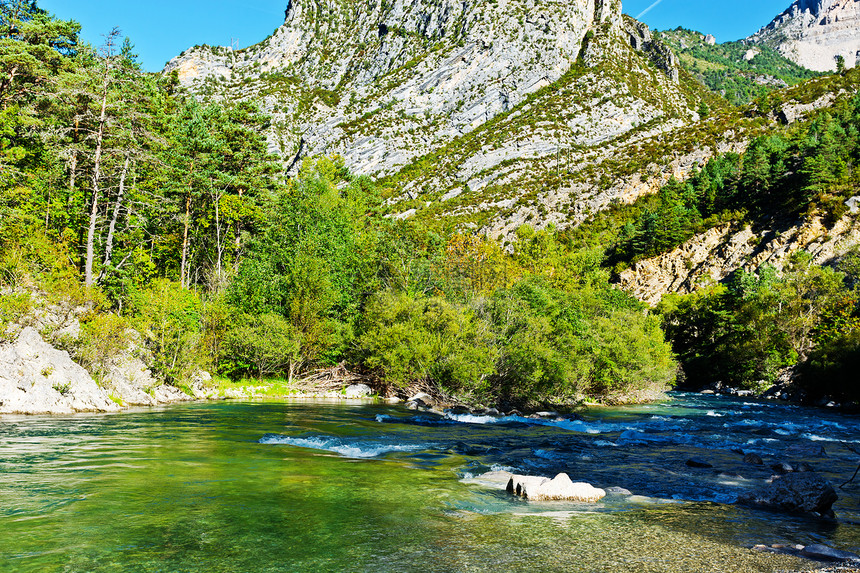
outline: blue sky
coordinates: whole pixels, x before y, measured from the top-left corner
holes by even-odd
[[[102,36],[118,26],[125,35],[130,37],[146,69],[150,71],[160,70],[169,59],[195,44],[229,45],[234,38],[242,48],[258,42],[266,37],[283,22],[286,0],[40,0],[40,6],[64,19],[74,19],[83,25],[83,38],[96,46],[102,42]],[[735,40],[753,33],[790,5],[791,0],[723,0],[718,2],[697,0],[623,0],[624,12],[637,16],[650,7],[641,19],[656,29],[675,28],[679,25],[715,35],[719,41]]]

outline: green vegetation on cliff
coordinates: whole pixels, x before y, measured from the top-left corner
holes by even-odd
[[[752,46],[743,41],[728,42],[720,44],[708,44],[703,34],[680,28],[659,33],[659,37],[670,46],[678,56],[682,66],[713,91],[722,95],[732,104],[743,105],[781,88],[794,85],[821,75],[796,64],[783,56],[773,49],[765,46]]]

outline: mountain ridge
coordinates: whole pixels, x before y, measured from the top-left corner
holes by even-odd
[[[755,44],[762,44],[776,49],[785,56],[800,65],[816,71],[832,71],[837,69],[837,58],[842,57],[846,68],[854,67],[860,58],[860,0],[796,0],[789,8],[775,17],[773,21],[751,36],[747,40]]]

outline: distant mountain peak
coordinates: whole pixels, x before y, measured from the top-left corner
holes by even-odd
[[[776,49],[788,58],[805,67],[819,71],[831,71],[837,68],[836,60],[840,56],[844,59],[846,67],[854,67],[860,57],[860,0],[796,0],[788,9],[779,15],[767,26],[749,38],[750,42],[767,45]]]

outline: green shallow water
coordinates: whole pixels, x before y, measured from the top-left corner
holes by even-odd
[[[769,571],[812,569],[810,562],[752,552],[745,531],[756,527],[745,510],[707,502],[662,503],[624,500],[591,505],[521,503],[501,492],[461,482],[462,473],[474,460],[454,452],[433,450],[388,453],[376,458],[351,459],[326,451],[257,442],[267,432],[317,431],[336,435],[370,435],[380,430],[373,415],[393,411],[387,407],[338,404],[214,403],[105,416],[0,419],[0,572],[104,572],[471,571]]]

